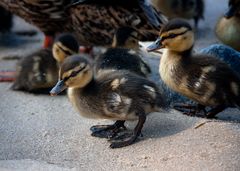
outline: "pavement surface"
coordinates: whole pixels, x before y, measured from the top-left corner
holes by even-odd
[[[73,109],[66,96],[51,97],[47,95],[37,95],[21,92],[16,92],[9,90],[11,83],[0,83],[0,171],[59,171],[92,171],[104,170],[133,171],[173,170],[216,171],[240,171],[240,112],[235,109],[230,109],[226,110],[219,115],[217,120],[210,120],[194,117],[185,116],[174,110],[164,113],[154,113],[148,117],[143,129],[143,135],[138,142],[130,146],[119,149],[109,149],[110,143],[105,139],[101,139],[90,136],[89,128],[93,125],[100,124],[108,124],[112,121],[102,120],[90,120],[82,117]],[[20,37],[12,35],[1,35],[0,54],[0,70],[14,70],[17,60],[6,60],[5,57],[14,56],[24,56],[40,48],[43,35],[39,33],[35,37]],[[214,1],[210,0],[206,0],[206,7],[205,20],[200,22],[196,45],[195,49],[198,50],[211,44],[218,42],[214,34],[213,29],[217,20],[222,14],[227,5],[227,0],[222,0]],[[15,26],[13,30],[23,30],[36,29],[15,17]],[[157,75],[158,58],[150,58],[149,62]],[[136,123],[129,122],[126,126],[132,129]]]

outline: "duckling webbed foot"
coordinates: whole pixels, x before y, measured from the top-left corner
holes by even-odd
[[[104,138],[111,138],[116,136],[117,134],[118,133],[124,130],[126,130],[126,128],[124,124],[125,121],[117,120],[119,121],[117,121],[112,125],[96,125],[91,127],[90,129],[92,132],[92,134],[91,135],[95,137]]]
[[[206,111],[205,106],[198,104],[175,104],[173,107],[174,109],[179,111],[183,113],[185,115],[192,116],[205,117],[207,112]]]
[[[110,148],[119,148],[133,144],[141,134],[141,131],[146,119],[146,116],[144,115],[140,116],[139,115],[139,120],[137,124],[132,133],[125,133],[116,137],[115,137],[110,140],[111,142]]]
[[[206,113],[205,117],[208,118],[216,118],[216,115],[221,112],[227,107],[223,105],[218,105],[220,106],[217,106],[211,109]]]

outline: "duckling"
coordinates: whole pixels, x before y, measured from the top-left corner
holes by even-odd
[[[79,46],[74,37],[70,34],[65,33],[60,35],[56,39],[52,51],[49,49],[41,49],[35,52],[24,58],[18,63],[17,68],[16,80],[14,82],[11,88],[13,90],[28,91],[26,92],[36,93],[47,94],[52,87],[57,83],[58,77],[58,69],[59,69],[58,65],[61,64],[66,57],[71,55],[77,53]]]
[[[126,25],[136,29],[141,33],[141,40],[153,40],[157,35],[157,31],[166,20],[165,16],[160,13],[156,12],[148,2],[147,0],[119,0],[113,2],[109,0],[102,1],[82,0],[75,0],[71,1],[67,0],[33,0],[0,0],[0,6],[1,6],[29,22],[39,28],[45,35],[44,47],[49,47],[52,45],[54,38],[57,33],[69,32],[74,34],[81,45],[86,46],[107,46],[111,44],[112,38],[115,30],[118,28]]]
[[[18,65],[17,63],[16,79],[13,84],[11,88],[12,90],[25,91],[33,93],[42,93],[44,94],[48,92],[50,87],[51,87],[57,82],[58,68],[56,60],[54,59],[52,55],[52,51],[49,49],[40,49],[19,61]]]
[[[160,62],[159,71],[162,79],[166,84],[168,86],[175,91],[193,100],[199,104],[198,109],[204,111],[206,106],[212,107],[206,113],[205,117],[211,118],[228,107],[236,107],[240,109],[240,78],[228,65],[215,57],[201,54],[192,54],[192,50],[194,42],[194,34],[190,25],[182,19],[173,19],[164,26],[163,27],[160,32],[160,37],[153,44],[148,47],[147,51],[153,51],[160,48],[165,48]]]
[[[146,76],[145,77],[151,73],[151,70],[149,66],[143,61],[142,56],[139,51],[138,37],[138,33],[135,29],[128,27],[120,27],[116,32],[113,39],[112,48],[108,48],[106,52],[102,54],[96,59],[95,66],[95,70],[97,73],[102,71],[106,69],[113,69],[122,70],[122,69],[130,71],[142,76]]]
[[[228,10],[223,17],[222,16],[216,25],[215,31],[218,38],[225,44],[230,46],[239,51],[240,51],[240,9],[240,0],[229,0],[229,8]]]
[[[199,19],[203,19],[204,9],[204,0],[152,0],[151,2],[156,9],[160,11],[165,15],[171,19],[174,18],[178,17],[188,19],[194,19],[195,27],[196,29],[198,24]]]
[[[114,71],[110,70],[106,70],[97,75],[94,74],[93,65],[90,59],[83,56],[75,55],[65,58],[65,60],[61,66],[59,74],[59,81],[51,91],[50,95],[56,95],[68,87],[68,96],[71,102],[82,116],[90,118],[98,118],[116,120],[116,122],[112,125],[105,126],[101,125],[94,126],[90,129],[93,131],[93,136],[102,137],[116,137],[116,132],[123,127],[126,120],[138,120],[138,122],[132,133],[130,134],[125,133],[124,136],[120,136],[120,141],[116,140],[112,140],[110,147],[115,148],[123,147],[134,143],[140,134],[148,113],[160,111],[164,108],[164,99],[157,87],[154,83],[142,77],[128,71],[120,70]]]
[[[72,34],[68,33],[62,33],[64,34],[60,34],[55,40],[52,49],[53,56],[58,63],[60,65],[65,59],[65,58],[74,54],[77,54],[79,50],[79,44],[75,37]]]

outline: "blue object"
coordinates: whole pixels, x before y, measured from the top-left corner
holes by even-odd
[[[199,51],[199,53],[204,54],[208,54],[213,56],[221,60],[226,63],[240,76],[240,52],[226,45],[219,44],[215,44],[210,46],[209,46]]]

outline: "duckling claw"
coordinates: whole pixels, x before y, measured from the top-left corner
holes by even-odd
[[[112,144],[111,142],[110,148],[119,148],[127,146],[132,144],[137,141],[138,136],[132,133],[128,134],[130,133],[125,133],[127,134],[124,134],[118,137],[117,140],[118,138],[121,140],[118,140],[114,141],[116,140],[111,140]]]
[[[126,128],[124,125],[124,122],[126,121],[117,121],[112,125],[96,125],[91,127],[90,129],[92,132],[91,136],[102,138],[106,138],[109,139],[114,137],[120,132],[127,129]]]

